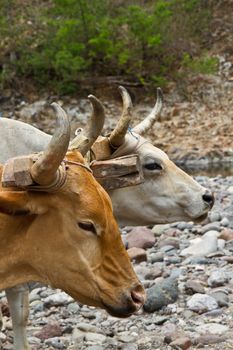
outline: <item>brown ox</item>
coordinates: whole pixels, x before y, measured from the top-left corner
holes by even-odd
[[[140,308],[144,301],[144,291],[133,270],[121,239],[117,224],[113,216],[111,203],[108,195],[96,181],[88,169],[84,164],[82,156],[76,151],[67,152],[70,138],[68,121],[64,112],[59,106],[55,105],[60,121],[60,126],[53,137],[48,147],[34,163],[30,169],[30,174],[36,185],[36,188],[6,188],[0,187],[0,288],[4,289],[31,281],[38,281],[63,290],[82,303],[99,307],[106,309],[110,314],[121,317],[129,316]],[[26,339],[21,343],[17,343],[16,336],[15,350],[29,349]],[[65,169],[60,165],[66,154]],[[4,167],[0,165],[0,176]],[[51,192],[55,187],[57,191]]]

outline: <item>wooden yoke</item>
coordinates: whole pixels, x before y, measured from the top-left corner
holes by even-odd
[[[31,168],[33,164],[33,160],[32,156],[21,156],[23,157],[18,157],[9,159],[6,163],[3,169],[2,177],[1,181],[2,183],[2,187],[26,187],[34,184],[34,182],[31,176],[30,171]]]
[[[106,137],[99,136],[95,142],[92,146],[91,151],[94,155],[94,158],[98,161],[100,161],[105,160],[110,158],[113,152],[110,146],[108,138]]]
[[[111,190],[130,186],[134,186],[144,182],[144,178],[140,162],[138,155],[132,155],[124,156],[108,160],[102,161],[94,161],[91,163],[91,167],[94,176],[99,183],[107,190]]]
[[[138,185],[144,181],[143,175],[138,155],[130,155],[103,161],[93,161],[90,166],[94,176],[96,179],[106,190],[110,190],[124,187]],[[1,183],[2,181],[2,187],[19,187],[24,188],[35,185],[30,173],[30,170],[33,164],[34,158],[33,156],[22,156],[20,157],[12,158],[7,161],[3,169]]]

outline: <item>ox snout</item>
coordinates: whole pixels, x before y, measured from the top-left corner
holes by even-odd
[[[214,203],[215,200],[214,195],[210,190],[206,190],[204,194],[203,193],[202,198],[205,204],[211,209],[213,207]]]
[[[138,284],[132,288],[129,292],[124,294],[122,297],[121,304],[123,304],[119,307],[114,307],[111,305],[104,304],[105,307],[108,312],[109,313],[113,316],[122,318],[131,316],[134,313],[140,310],[140,308],[144,305],[146,297],[145,291],[142,285]]]

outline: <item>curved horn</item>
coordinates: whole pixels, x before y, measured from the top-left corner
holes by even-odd
[[[39,184],[44,186],[49,185],[56,179],[56,174],[59,167],[66,154],[68,147],[70,139],[70,126],[68,118],[64,110],[56,103],[52,103],[51,105],[54,109],[56,113],[58,120],[58,126],[47,148],[33,165],[31,169],[31,175],[34,181]]]
[[[123,111],[121,116],[115,128],[112,132],[109,138],[109,141],[112,146],[117,148],[118,147],[123,144],[126,133],[132,118],[132,113],[131,115],[132,109],[132,103],[131,98],[129,94],[126,89],[122,86],[118,86],[122,97],[123,103]]]
[[[87,131],[84,130],[83,132],[77,134],[77,136],[72,140],[70,144],[69,149],[78,149],[79,152],[84,156],[89,150],[100,134],[103,128],[105,120],[105,113],[103,105],[94,95],[89,95],[88,97],[92,105],[92,114],[90,122]]]
[[[137,125],[134,127],[132,131],[138,134],[142,134],[141,135],[148,131],[153,125],[154,123],[161,111],[163,106],[163,97],[162,90],[159,88],[157,88],[157,98],[156,103],[149,115],[141,122]]]

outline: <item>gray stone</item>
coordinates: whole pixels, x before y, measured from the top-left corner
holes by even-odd
[[[134,269],[138,277],[141,281],[143,280],[150,279],[146,277],[148,276],[146,275],[150,274],[150,270],[152,269],[148,268],[150,267],[144,266],[141,264],[137,264],[139,265],[135,265]]]
[[[212,297],[216,300],[219,306],[219,307],[223,307],[228,306],[229,302],[229,298],[227,294],[223,291],[220,290],[218,291],[219,290],[215,291],[209,294]]]
[[[152,318],[154,319],[153,320],[154,324],[159,325],[161,325],[170,319],[169,318],[168,316],[156,316]]]
[[[222,286],[223,285],[227,282],[228,282],[228,277],[225,271],[218,269],[220,270],[217,270],[213,271],[208,279],[208,285],[213,288],[214,287]]]
[[[168,264],[179,264],[183,261],[182,260],[180,257],[176,256],[167,256],[164,260],[168,266]]]
[[[171,251],[173,255],[174,253],[175,255],[176,249],[173,247],[175,246],[169,245],[164,245],[166,246],[162,246],[160,249],[161,252],[164,253],[169,254]]]
[[[39,294],[40,289],[36,288],[36,289],[31,291],[29,295],[29,300],[31,304],[33,301],[40,300],[41,298]]]
[[[218,308],[218,304],[214,298],[210,296],[205,294],[201,294],[197,293],[198,294],[194,294],[187,302],[187,305],[190,310],[200,313],[204,313],[204,312],[213,310]]]
[[[1,343],[7,339],[7,336],[2,332],[0,332],[0,349],[1,347]],[[34,337],[35,338],[39,341],[37,342],[40,343],[40,340],[38,338]]]
[[[179,337],[181,337],[185,336],[185,335],[184,331],[179,328],[178,325],[171,322],[166,322],[162,327],[162,332],[164,335],[164,342],[168,344],[169,344],[173,341]]]
[[[119,341],[126,343],[131,343],[136,341],[138,337],[138,333],[134,332],[125,331],[120,333],[119,333],[117,337]]]
[[[70,303],[73,302],[73,298],[72,298],[67,294],[64,292],[57,292],[45,298],[44,301],[46,307],[55,306],[65,305]]]
[[[228,326],[217,323],[205,323],[207,324],[203,324],[197,327],[197,329],[196,329],[199,334],[203,334],[208,333],[214,334],[221,335],[229,330],[229,328]]]
[[[128,344],[124,344],[121,348],[121,350],[138,350],[138,348],[137,344],[129,343]]]
[[[189,259],[186,259],[188,264],[197,265],[206,265],[211,264],[213,263],[212,259],[208,259],[203,257],[195,256],[197,257],[193,257]]]
[[[187,228],[188,227],[186,222],[180,222],[177,226],[177,227],[179,230],[183,230]]]
[[[52,338],[45,340],[45,344],[49,346],[51,346],[56,349],[60,349],[62,350],[67,348],[67,347],[64,343],[61,338],[57,337],[53,337],[55,338]]]
[[[171,269],[170,279],[171,278],[177,279],[179,278],[183,275],[184,271],[184,270],[180,268],[175,267]]]
[[[177,249],[179,249],[180,245],[179,239],[175,237],[171,237],[164,239],[159,242],[158,245],[159,248],[166,246],[172,246]]]
[[[169,224],[165,224],[163,225],[156,225],[152,228],[152,232],[153,232],[155,236],[159,236],[168,229],[170,228],[170,225]]]
[[[229,226],[230,222],[229,222],[228,218],[224,217],[221,221],[222,222],[220,222],[222,226],[226,227]]]
[[[201,228],[201,233],[204,234],[209,231],[220,231],[220,222],[212,222],[210,223],[209,223],[205,225]]]
[[[185,286],[185,290],[187,294],[194,294],[196,293],[203,294],[205,293],[205,289],[204,288],[198,281],[190,280],[186,282]]]
[[[223,310],[219,308],[211,311],[209,311],[204,313],[203,315],[206,317],[217,317],[223,314]]]
[[[218,221],[216,222],[220,221],[222,217],[221,218],[221,213],[217,212],[215,212],[211,211],[208,217],[209,217],[210,222],[214,222]]]
[[[233,186],[230,186],[227,190],[228,192],[233,194]]]
[[[145,279],[152,280],[156,279],[156,278],[161,276],[162,274],[162,269],[160,267],[156,266],[154,267],[153,267],[150,269],[149,270],[146,274],[145,277]]]
[[[144,305],[144,310],[147,312],[152,312],[160,309],[164,306],[174,302],[177,300],[178,296],[178,291],[177,282],[175,279],[169,278],[159,283],[158,283],[147,290],[147,297],[146,302]]]
[[[30,304],[30,308],[31,306],[32,308],[33,309],[35,313],[40,312],[42,312],[44,309],[44,303],[40,301],[33,305]]]
[[[32,116],[37,116],[41,113],[44,108],[46,104],[46,101],[42,100],[41,101],[37,101],[29,105],[23,106],[21,110],[19,111],[19,115],[23,118],[28,118],[26,119],[31,120]]]
[[[76,327],[82,331],[87,332],[98,333],[102,333],[100,329],[94,325],[90,324],[91,323],[80,322],[76,324]]]
[[[156,326],[153,324],[149,324],[151,325],[145,326],[146,331],[147,330],[148,331],[152,331],[156,329]]]
[[[158,253],[154,253],[150,254],[150,260],[152,263],[161,262],[162,262],[164,258],[164,254],[161,252],[156,252]]]
[[[98,344],[102,344],[106,339],[106,336],[105,335],[96,333],[88,332],[89,333],[85,333],[84,339],[87,341],[90,341]]]
[[[226,337],[213,334],[209,333],[206,333],[196,338],[194,342],[196,343],[194,344],[200,345],[198,346],[205,345],[217,344],[223,342],[227,341],[226,340]]]
[[[189,247],[182,250],[180,254],[182,256],[205,256],[217,250],[217,240],[218,232],[216,231],[208,231],[203,237],[199,237],[191,241],[191,243]]]
[[[218,239],[217,242],[218,251],[219,249],[220,251],[224,249],[225,247],[225,240],[221,239]]]
[[[79,312],[80,311],[80,307],[77,302],[73,303],[70,303],[67,307],[67,309],[70,313],[75,314]]]
[[[75,328],[72,333],[72,341],[75,343],[79,343],[83,341],[86,333],[85,332],[80,330],[76,328]]]

